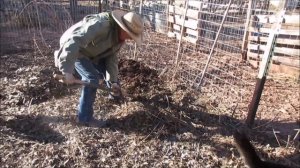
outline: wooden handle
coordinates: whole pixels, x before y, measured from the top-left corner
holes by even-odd
[[[78,80],[80,79],[75,79],[74,82],[76,84],[84,85],[85,86],[89,86],[95,88],[97,88],[105,92],[110,93],[113,91],[111,89],[104,86],[105,84],[104,85],[104,81],[103,79],[100,83],[99,81],[99,85],[94,85],[86,81]],[[53,78],[59,81],[60,82],[65,83],[65,79],[64,75],[56,74],[55,75],[54,73]],[[127,92],[125,92],[121,87],[120,89],[120,96],[124,101],[124,96],[127,96]]]
[[[73,84],[77,84],[85,86],[87,86],[99,89],[105,91],[109,92],[111,91],[110,88],[106,88],[104,85],[104,81],[100,81],[99,84],[99,85],[94,84],[87,81],[83,81],[78,79],[75,79],[73,82]],[[64,75],[56,74],[53,75],[54,79],[58,80],[59,82],[66,83],[65,80],[65,79]]]
[[[58,80],[60,82],[65,83],[65,77],[63,75],[55,74],[53,75],[54,79]],[[78,79],[75,79],[73,82],[73,83],[83,85],[87,85],[87,83]]]

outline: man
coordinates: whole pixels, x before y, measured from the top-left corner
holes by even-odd
[[[99,86],[100,81],[104,80],[107,73],[110,79],[105,78],[108,84],[112,91],[111,95],[115,98],[119,96],[121,92],[118,80],[118,62],[117,53],[126,39],[133,39],[139,46],[142,42],[143,22],[140,16],[133,12],[127,12],[119,10],[116,10],[109,13],[105,12],[99,14],[89,15],[83,18],[84,19],[71,27],[64,33],[60,39],[60,49],[54,52],[55,60],[55,64],[64,75],[64,83],[71,84],[75,82],[74,74],[78,74],[82,81],[88,82],[94,86]],[[89,125],[93,125],[99,122],[93,118],[93,106],[96,96],[96,88],[90,85],[82,86],[81,98],[80,96],[77,116],[77,120],[80,124]]]

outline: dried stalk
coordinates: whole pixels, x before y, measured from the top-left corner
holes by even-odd
[[[35,35],[33,40],[34,42],[34,44],[38,50],[40,54],[44,57],[46,57],[42,52],[39,47],[36,41]]]
[[[286,145],[286,149],[289,145],[291,136],[289,135],[288,134],[287,144]]]
[[[295,141],[299,135],[300,131],[300,129],[295,129],[293,130],[297,131],[296,135],[294,136],[293,141]]]
[[[273,128],[273,133],[280,148],[281,146],[281,145],[278,138],[276,134],[281,132],[277,131],[276,132]]]
[[[31,99],[28,106],[27,113],[30,114],[30,111],[33,98],[31,98]]]

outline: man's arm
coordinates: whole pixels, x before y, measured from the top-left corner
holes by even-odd
[[[112,54],[114,55],[109,56],[105,59],[106,67],[106,69],[108,73],[110,76],[109,82],[114,83],[118,82],[118,72],[119,74],[118,63],[119,63],[118,58],[116,53]]]
[[[109,20],[104,17],[103,16],[103,20],[99,20],[99,18],[93,16],[89,16],[84,19],[82,24],[74,29],[70,34],[64,35],[67,39],[66,39],[64,44],[61,49],[61,51],[59,57],[59,63],[58,61],[59,70],[64,73],[73,73],[74,68],[76,59],[80,56],[80,49],[83,48],[87,47],[92,41],[95,37],[103,35],[104,36],[108,34],[107,30],[109,30],[108,26],[110,26],[109,21]]]

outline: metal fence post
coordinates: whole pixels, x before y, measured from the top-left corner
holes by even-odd
[[[140,0],[139,13],[141,16],[142,18],[142,12],[143,4],[143,0]],[[137,45],[135,42],[134,54],[133,59],[136,60],[137,58],[136,59],[137,51]]]
[[[219,28],[217,33],[213,44],[210,50],[210,54],[209,55],[205,66],[203,71],[199,82],[197,86],[198,89],[201,85],[203,80],[209,64],[212,56],[214,52],[215,46],[217,43],[219,36],[220,33],[223,27],[223,25],[227,16],[229,10],[232,3],[232,0],[230,0],[227,7],[222,19],[222,21]],[[200,74],[198,75],[197,75],[194,81],[196,81],[196,80]]]
[[[183,21],[181,27],[181,31],[179,40],[175,60],[175,68],[174,73],[172,78],[172,82],[171,82],[172,84],[174,80],[179,67],[179,55],[182,42],[182,40],[184,33],[183,35],[184,31],[184,27],[186,18],[186,15],[187,13],[189,0],[186,0],[185,3],[186,3],[185,6],[185,10],[183,18]]]
[[[181,31],[178,45],[177,52],[175,60],[175,64],[178,65],[179,59],[179,54],[182,42],[182,40],[184,33],[183,35],[184,31],[184,26],[186,18],[186,15],[187,13],[189,0],[186,0],[185,13],[184,11],[183,21],[181,27]]]
[[[264,52],[262,63],[259,72],[257,79],[257,80],[254,93],[251,102],[249,106],[248,113],[246,121],[246,125],[251,128],[253,126],[256,114],[259,104],[262,93],[266,79],[266,78],[274,50],[276,42],[277,36],[278,36],[281,25],[284,19],[285,10],[283,10],[279,12],[279,17],[277,21],[269,35],[265,51]]]
[[[245,24],[245,28],[244,32],[245,31],[243,36],[242,49],[242,60],[247,60],[247,48],[249,33],[249,29],[248,31],[249,27],[250,19],[252,14],[252,10],[251,12],[253,5],[253,0],[249,0],[248,7],[247,15],[247,19]]]

